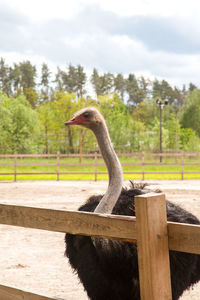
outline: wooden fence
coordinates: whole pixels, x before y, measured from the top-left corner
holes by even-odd
[[[99,174],[107,174],[107,172],[98,171],[98,167],[104,166],[104,163],[97,162],[100,157],[101,159],[101,155],[96,153],[92,154],[60,154],[59,152],[56,154],[22,154],[4,155],[0,155],[0,163],[0,167],[12,167],[13,170],[9,172],[0,172],[0,176],[7,175],[13,175],[15,181],[17,180],[17,176],[22,175],[56,175],[57,180],[59,180],[61,175],[76,175],[81,174],[90,175],[94,175],[94,180],[96,181]],[[176,174],[180,175],[183,181],[185,174],[200,174],[200,153],[188,153],[184,152],[178,153],[143,153],[130,153],[118,154],[119,157],[133,158],[133,162],[122,162],[122,166],[141,167],[141,171],[124,171],[124,174],[140,174],[143,180],[145,179],[145,175],[150,174]],[[20,167],[39,167],[53,167],[57,171],[46,172],[42,171],[38,172],[19,172],[18,169]],[[180,171],[145,171],[146,166],[179,166]],[[60,168],[63,167],[72,167],[93,166],[93,172],[79,172],[61,171]],[[51,158],[57,161],[55,162],[24,162],[22,161],[27,158],[32,158],[37,160],[39,158]],[[65,158],[78,158],[80,162],[76,163],[71,163],[61,162]],[[195,166],[199,166],[199,171],[186,171],[184,166]],[[93,163],[83,163],[82,160],[83,158],[88,158],[93,159]],[[4,159],[12,159],[12,162],[8,163],[2,163],[1,161]],[[163,162],[164,158],[171,158],[171,161]],[[188,159],[193,159],[193,161],[188,161]],[[153,161],[149,159],[152,157]],[[138,162],[134,162],[135,159]]]
[[[170,270],[169,261],[169,250],[200,254],[200,226],[194,225],[167,222],[166,217],[166,208],[165,195],[152,193],[135,197],[136,217],[108,215],[101,215],[85,212],[55,210],[2,204],[0,204],[0,224],[10,225],[59,232],[76,234],[113,239],[119,239],[123,241],[137,242],[141,300],[171,300],[171,294]],[[55,300],[55,298],[50,298],[7,286],[0,285],[0,299],[7,300]]]

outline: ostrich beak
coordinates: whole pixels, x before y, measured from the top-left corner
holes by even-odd
[[[76,123],[76,119],[74,118],[66,122],[65,123],[66,126],[73,125],[77,124]]]
[[[88,120],[84,118],[81,119],[75,118],[72,119],[66,122],[65,123],[66,126],[73,125],[78,125],[87,121],[88,121]]]

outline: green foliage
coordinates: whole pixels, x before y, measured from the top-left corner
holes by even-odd
[[[129,114],[126,106],[122,102],[120,98],[115,94],[113,98],[109,96],[105,96],[99,97],[100,110],[105,117],[107,123],[111,138],[115,148],[119,150],[121,150],[125,148],[128,142],[128,133],[129,129],[128,127],[130,115]]]
[[[153,124],[154,125],[149,126],[149,132],[148,136],[149,146],[149,150],[153,151],[154,152],[159,152],[160,148],[160,122],[157,117],[156,119],[155,117]],[[163,124],[162,129],[162,148],[164,149],[168,149],[167,147],[169,143],[169,132],[165,124]]]
[[[29,60],[8,66],[3,58],[0,58],[0,87],[2,91],[0,95],[0,153],[25,152],[37,152],[54,153],[58,151],[65,153],[89,152],[98,150],[96,141],[91,132],[80,127],[65,127],[64,122],[73,116],[74,112],[85,106],[97,106],[106,119],[114,147],[119,151],[159,151],[159,133],[160,129],[159,114],[159,108],[156,104],[156,99],[169,100],[169,105],[163,107],[162,116],[163,150],[199,151],[200,127],[200,91],[192,82],[187,89],[184,85],[182,89],[172,86],[165,80],[151,80],[142,76],[137,78],[132,72],[125,77],[122,73],[114,74],[108,72],[101,74],[94,68],[90,79],[96,95],[95,100],[87,96],[86,84],[88,80],[84,67],[79,64],[77,66],[69,65],[65,71],[58,67],[53,79],[47,64],[43,62],[39,79],[36,68]]]
[[[132,114],[133,120],[136,120],[142,122],[146,125],[149,125],[153,123],[154,119],[158,114],[158,108],[156,104],[152,100],[148,99],[148,100],[140,102],[135,108]]]
[[[13,152],[21,153],[27,153],[37,151],[37,137],[39,129],[38,117],[36,113],[32,109],[28,102],[23,95],[16,98],[9,98],[5,95],[0,94],[0,130],[1,134],[0,141],[0,153],[15,153]]]
[[[40,85],[42,88],[41,87],[40,97],[40,101],[48,101],[50,98],[50,90],[51,92],[50,83],[50,77],[51,73],[49,69],[47,64],[45,63],[42,64],[41,74],[41,78]]]
[[[144,123],[140,121],[135,120],[131,118],[129,124],[129,152],[137,152],[142,151],[148,147],[148,144],[146,128]]]
[[[200,90],[193,90],[186,98],[186,103],[183,112],[181,120],[181,123],[184,128],[191,128],[195,131],[200,138],[200,121],[199,123],[200,117]]]
[[[181,128],[180,133],[180,148],[185,151],[194,152],[199,152],[200,150],[200,139],[196,134],[194,130],[190,128]]]
[[[10,70],[8,66],[6,64],[4,59],[2,57],[0,60],[0,89],[4,91],[5,93],[9,95],[11,92],[11,85]]]
[[[180,133],[181,129],[180,124],[178,120],[174,114],[172,114],[168,120],[166,120],[165,125],[168,131],[168,140],[167,149],[171,149],[175,151],[182,149],[181,144],[180,137]]]

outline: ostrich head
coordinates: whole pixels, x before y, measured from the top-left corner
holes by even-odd
[[[105,127],[105,123],[104,119],[100,113],[96,108],[92,107],[88,107],[83,109],[82,109],[75,113],[72,119],[65,123],[66,126],[73,125],[80,125],[95,131],[100,124],[103,124]]]
[[[103,158],[107,167],[109,176],[109,185],[107,190],[105,194],[96,208],[94,212],[101,213],[111,213],[114,206],[121,192],[123,180],[123,175],[121,165],[112,145],[107,127],[105,121],[103,117],[97,109],[93,107],[89,107],[81,110],[74,114],[74,117],[64,124],[67,126],[72,125],[80,125],[92,130],[96,138]]]

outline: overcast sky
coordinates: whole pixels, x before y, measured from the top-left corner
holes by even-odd
[[[48,63],[51,70],[56,70],[56,66],[64,68],[70,63],[74,65],[80,64],[89,72],[95,67],[101,72],[122,73],[126,75],[132,73],[150,78],[166,79],[172,84],[180,87],[184,84],[188,85],[191,81],[200,88],[200,0],[169,0],[165,1],[155,0],[143,0],[137,1],[129,0],[49,0],[0,0],[0,56],[6,59],[7,65],[28,59],[34,64],[40,65],[44,62]]]

